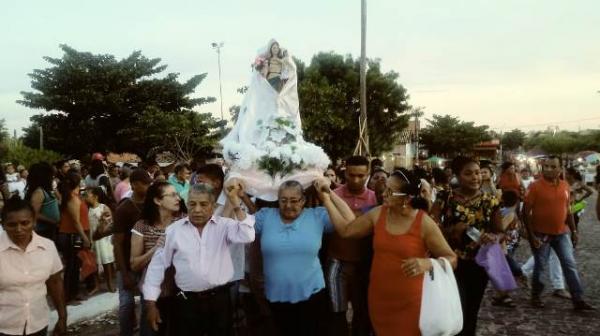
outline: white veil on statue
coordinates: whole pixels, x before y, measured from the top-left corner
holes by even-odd
[[[239,177],[244,180],[249,193],[256,197],[270,201],[277,200],[277,189],[282,182],[295,179],[306,187],[316,178],[321,176],[329,163],[329,159],[320,147],[303,140],[297,86],[296,66],[288,52],[281,48],[277,60],[279,74],[275,80],[279,84],[280,92],[264,75],[270,70],[260,71],[271,63],[271,51],[275,43],[279,48],[279,43],[272,39],[265,48],[260,50],[253,67],[250,84],[241,105],[237,121],[230,133],[221,141],[224,157],[231,169],[228,177]]]

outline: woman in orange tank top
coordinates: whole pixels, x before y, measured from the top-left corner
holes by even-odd
[[[377,336],[420,335],[419,322],[423,281],[423,274],[432,268],[429,256],[447,258],[455,268],[456,256],[448,244],[436,223],[424,212],[413,208],[411,204],[418,194],[420,181],[407,171],[396,171],[388,178],[384,195],[384,205],[376,208],[347,224],[331,218],[337,232],[343,237],[360,238],[374,232],[373,244],[374,253],[369,286],[369,314]]]
[[[59,226],[58,246],[65,260],[65,269],[64,278],[65,296],[67,302],[82,298],[78,296],[80,263],[77,253],[81,248],[90,248],[88,209],[86,203],[79,197],[79,185],[82,177],[76,172],[69,171],[58,185],[58,189],[61,195],[61,215]]]

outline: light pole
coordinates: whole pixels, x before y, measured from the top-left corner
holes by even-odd
[[[224,45],[223,41],[218,43],[213,42],[211,45],[213,49],[215,49],[217,53],[218,59],[218,65],[219,81],[220,101],[220,106],[221,118],[222,122],[224,120],[223,109],[223,100],[222,89],[221,68],[221,59],[220,57],[221,53],[221,49]]]

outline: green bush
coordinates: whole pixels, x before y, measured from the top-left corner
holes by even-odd
[[[6,149],[1,161],[3,162],[11,162],[15,164],[23,165],[26,167],[30,167],[34,163],[44,161],[52,163],[61,159],[61,154],[48,150],[44,150],[34,149],[23,145],[21,141],[9,140],[6,143]]]

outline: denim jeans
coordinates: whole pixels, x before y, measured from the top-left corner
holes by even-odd
[[[135,302],[134,291],[124,289],[122,276],[121,272],[117,272],[117,284],[119,292],[119,312],[120,336],[133,336],[134,332],[135,324],[136,320],[135,313]]]
[[[574,256],[570,233],[565,233],[560,235],[549,235],[546,241],[537,249],[533,250],[535,262],[532,281],[532,296],[539,296],[543,290],[543,285],[540,280],[541,275],[544,267],[547,264],[551,248],[555,251],[562,267],[563,272],[573,300],[574,302],[582,300],[583,290],[576,263]]]
[[[565,283],[563,274],[560,262],[554,250],[550,249],[550,254],[548,260],[548,264],[547,270],[545,267],[542,277],[542,279],[546,278],[545,273],[548,273],[548,277],[550,281],[550,284],[553,290],[565,290]],[[522,271],[525,276],[531,280],[535,263],[533,255],[527,261],[522,267]]]

